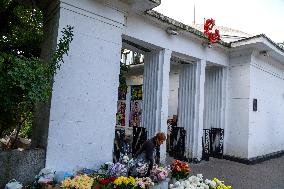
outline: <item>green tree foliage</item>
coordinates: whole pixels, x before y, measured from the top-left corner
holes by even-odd
[[[39,102],[47,102],[51,94],[53,76],[60,67],[60,62],[63,62],[63,55],[67,54],[71,42],[73,38],[73,27],[68,26],[62,30],[62,37],[59,41],[57,48],[49,62],[45,62],[39,58],[41,50],[40,47],[43,36],[43,15],[41,11],[32,7],[21,4],[17,1],[9,0],[2,0],[0,4],[0,17],[1,23],[0,36],[0,137],[13,129],[17,128],[17,134],[19,133],[22,126],[31,124],[33,106]],[[24,129],[23,133],[30,133],[29,129]]]
[[[40,47],[43,35],[43,16],[42,12],[38,9],[22,4],[17,1],[11,0],[1,0],[0,3],[0,38],[0,50],[9,53],[16,55],[22,55],[26,57],[39,57],[40,53]]]
[[[119,81],[119,88],[124,91],[127,91],[127,86],[128,88],[126,81],[126,75],[129,71],[130,70],[130,66],[129,65],[125,65],[127,64],[121,62],[120,64],[120,68]]]
[[[125,64],[127,63],[120,62],[120,67],[119,82],[119,90],[126,91],[127,91],[127,86],[128,88],[126,81],[126,75],[129,71],[130,70],[130,66],[128,65]],[[125,53],[123,48],[121,51],[121,55],[126,54],[129,54],[129,52],[127,52]]]

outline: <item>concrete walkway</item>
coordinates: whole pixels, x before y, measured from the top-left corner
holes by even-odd
[[[270,160],[254,165],[247,165],[231,161],[211,158],[209,162],[203,161],[198,164],[189,164],[192,170],[191,174],[195,174],[202,173],[205,178],[211,179],[215,177],[219,178],[220,180],[224,180],[226,185],[231,185],[235,189],[284,189],[284,156],[278,158]]]

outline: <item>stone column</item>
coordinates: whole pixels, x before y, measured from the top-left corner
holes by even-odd
[[[143,105],[142,122],[142,126],[146,128],[148,132],[148,138],[152,137],[158,132],[162,132],[167,133],[167,125],[168,109],[169,87],[169,79],[170,65],[171,51],[167,50],[162,50],[162,51],[146,53],[145,55],[144,72],[143,95]],[[166,144],[164,143],[160,149],[160,158],[161,162],[165,162],[166,154]]]
[[[200,60],[197,65],[196,73],[196,85],[195,104],[197,115],[196,113],[194,128],[195,134],[194,132],[193,147],[193,159],[200,161],[202,157],[202,146],[203,126],[203,122],[204,102],[204,93],[205,77],[205,73],[206,61],[204,60]]]
[[[54,82],[51,103],[46,160],[46,167],[56,170],[70,171],[80,168],[91,168],[98,167],[103,163],[107,161],[112,161],[112,156],[115,126],[115,115],[117,107],[117,93],[119,82],[120,53],[122,45],[122,34],[125,24],[124,13],[118,11],[114,8],[106,6],[96,1],[80,0],[82,1],[61,1],[58,7],[54,11],[59,16],[58,25],[54,30],[58,34],[57,41],[60,36],[62,28],[68,25],[74,26],[74,40],[72,41],[68,55],[64,57],[64,62],[54,78]]]
[[[183,65],[180,73],[179,86],[178,112],[178,127],[184,127],[186,131],[186,139],[185,143],[186,149],[186,156],[193,160],[200,160],[202,155],[202,143],[203,121],[204,97],[204,92],[205,70],[206,63],[203,59],[196,64],[187,64]]]

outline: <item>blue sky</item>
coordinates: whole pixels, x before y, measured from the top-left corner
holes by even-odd
[[[186,24],[191,24],[193,21],[193,6],[195,3],[196,11],[196,23],[201,24],[203,23],[204,18],[211,18],[215,19],[217,25],[223,26],[239,30],[254,35],[262,33],[266,34],[270,38],[276,42],[284,42],[284,0],[211,0],[162,0],[162,4],[154,9],[170,17],[182,22]]]

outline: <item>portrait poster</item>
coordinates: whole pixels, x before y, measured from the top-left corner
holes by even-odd
[[[126,100],[127,89],[124,89],[120,87],[118,89],[118,100]]]
[[[121,100],[120,99],[117,103],[117,108],[116,121],[116,125],[119,126],[125,126],[125,117],[126,109],[126,105],[125,101]]]
[[[130,111],[129,126],[132,127],[141,127],[142,115],[142,100],[132,100],[130,103]]]
[[[142,100],[142,93],[143,95],[142,89],[142,85],[132,85],[131,88],[131,100]]]

